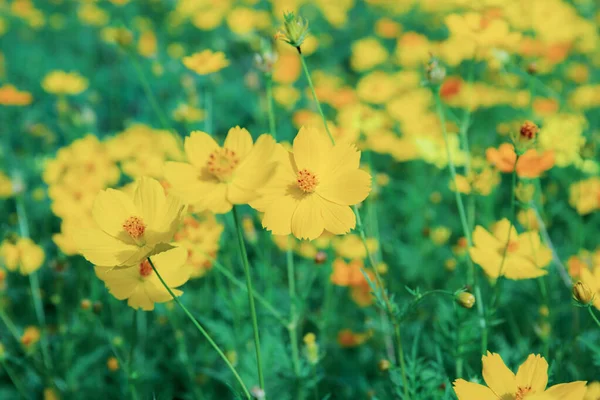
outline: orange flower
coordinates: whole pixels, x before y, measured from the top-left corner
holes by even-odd
[[[355,347],[360,345],[366,341],[371,335],[371,332],[361,333],[356,333],[350,329],[345,329],[338,332],[337,340],[339,345],[342,347]]]
[[[517,174],[523,178],[534,178],[538,177],[544,172],[550,169],[554,166],[555,159],[553,151],[548,151],[541,153],[534,149],[530,149],[521,156],[518,161],[516,166]],[[513,145],[504,142],[498,149],[489,147],[486,151],[486,159],[500,171],[505,173],[509,173],[514,171],[516,155]]]
[[[0,87],[0,105],[11,106],[24,106],[29,105],[32,101],[32,95],[28,92],[24,91],[20,91],[15,87],[11,85],[5,85]]]
[[[365,279],[361,271],[363,264],[362,260],[356,259],[348,263],[344,262],[341,258],[336,258],[333,263],[333,270],[330,279],[333,284],[340,286],[355,286],[359,285],[365,281]]]

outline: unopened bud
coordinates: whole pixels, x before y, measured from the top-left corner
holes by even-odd
[[[472,308],[475,303],[476,299],[474,295],[468,292],[462,292],[458,294],[455,297],[456,302],[462,307],[468,309]]]
[[[531,121],[525,121],[522,125],[519,132],[522,141],[523,140],[534,140],[539,130],[538,126],[533,122]]]
[[[315,256],[314,260],[316,264],[323,264],[327,259],[327,253],[323,251],[318,251]]]
[[[435,57],[431,57],[426,67],[426,77],[428,82],[433,85],[441,85],[446,77],[446,71],[444,67],[440,65],[439,61]]]
[[[594,295],[592,291],[586,283],[579,281],[574,284],[572,289],[573,299],[582,305],[587,306],[592,302]]]
[[[281,39],[286,42],[295,47],[296,47],[300,53],[300,47],[306,38],[309,32],[308,21],[298,16],[294,12],[284,13],[284,22],[283,31],[278,32],[275,37],[277,39]]]
[[[378,362],[378,367],[380,371],[388,371],[391,365],[390,361],[386,359],[383,359]]]

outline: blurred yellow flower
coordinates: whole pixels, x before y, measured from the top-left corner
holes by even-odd
[[[554,153],[556,166],[564,167],[580,161],[581,159],[580,151],[586,140],[583,134],[584,129],[587,125],[586,119],[583,116],[570,114],[555,114],[545,120],[542,128],[538,136],[539,147],[543,150],[552,150]]]
[[[11,179],[7,176],[4,172],[0,171],[0,198],[6,198],[12,196],[14,192],[14,186]]]
[[[147,30],[141,34],[138,43],[138,53],[145,57],[152,57],[156,55],[157,49],[157,39],[155,34],[151,30]]]
[[[0,87],[0,105],[9,106],[25,106],[30,105],[33,99],[32,95],[28,92],[18,90],[14,85],[6,84]]]
[[[88,81],[76,72],[66,72],[58,70],[49,73],[45,76],[42,82],[42,87],[47,93],[59,95],[76,95],[86,90],[88,86]]]
[[[571,184],[569,188],[569,204],[576,209],[579,214],[584,215],[592,213],[600,208],[600,177],[592,177],[578,182],[576,182]]]
[[[25,328],[25,329],[21,337],[21,342],[24,346],[28,348],[35,345],[39,341],[41,337],[41,332],[39,328],[35,326],[29,326]]]
[[[368,37],[358,40],[352,44],[352,52],[350,61],[352,69],[359,72],[365,71],[373,68],[385,62],[389,56],[388,52],[378,39],[373,37]]]
[[[581,400],[586,390],[584,381],[579,381],[556,385],[546,389],[548,381],[548,364],[545,358],[538,355],[531,354],[524,363],[520,365],[516,375],[505,365],[500,355],[489,352],[482,357],[483,369],[482,374],[487,386],[459,379],[453,382],[453,388],[459,400],[489,400],[514,399],[549,400]]]
[[[209,210],[216,213],[225,213],[231,210],[233,204],[246,204],[258,198],[258,189],[265,184],[275,169],[276,162],[270,162],[276,143],[272,137],[266,134],[262,135],[253,143],[252,137],[248,131],[238,126],[230,129],[222,147],[207,133],[199,131],[192,132],[190,136],[185,138],[185,147],[188,163],[178,162],[168,162],[165,166],[165,176],[173,191],[197,211]]]
[[[8,271],[17,271],[23,275],[28,275],[38,270],[43,265],[45,258],[45,254],[43,249],[28,238],[17,238],[14,242],[8,239],[4,240],[0,246],[0,259]]]
[[[205,213],[198,217],[188,216],[184,218],[182,227],[175,233],[174,240],[179,246],[187,250],[187,260],[186,265],[189,265],[191,269],[191,278],[198,278],[204,276],[212,267],[214,258],[216,258],[219,247],[219,242],[224,228],[222,224],[218,222],[213,214],[209,213]]]
[[[359,169],[360,152],[351,144],[341,142],[333,145],[327,137],[316,129],[302,127],[293,142],[293,152],[288,152],[280,144],[277,148],[279,164],[275,174],[261,193],[263,197],[258,201],[250,205],[265,213],[262,222],[264,227],[276,235],[286,235],[291,233],[298,238],[313,240],[320,236],[324,230],[337,235],[347,233],[355,227],[356,219],[350,206],[362,202],[368,195],[371,188],[371,175]]]
[[[135,309],[141,309],[145,311],[154,310],[154,303],[163,303],[172,299],[167,289],[163,286],[148,260],[145,258],[132,265],[128,265],[121,268],[95,266],[95,273],[105,284],[113,296],[120,300],[128,299],[128,305]],[[187,254],[186,250],[180,247],[176,247],[150,257],[157,271],[176,296],[180,296],[183,292],[175,288],[184,284],[189,279],[190,273],[189,267],[185,265]]]
[[[501,275],[508,279],[519,280],[539,277],[548,274],[544,268],[548,265],[552,257],[551,250],[542,244],[538,232],[531,231],[518,234],[515,228],[507,218],[495,223],[491,233],[481,226],[476,226],[473,235],[473,247],[469,250],[471,258],[476,264],[480,265],[488,277],[495,279]],[[506,248],[506,255],[504,261],[503,260]],[[509,237],[509,227],[510,229],[510,240]]]
[[[87,260],[96,265],[105,267],[126,266],[137,264],[150,255],[168,249],[171,240],[180,223],[185,207],[179,198],[170,195],[165,195],[164,190],[160,183],[152,178],[143,177],[134,184],[133,195],[119,190],[109,189],[101,191],[95,198],[92,210],[92,216],[96,224],[96,228],[81,229],[75,239],[80,252]]]
[[[223,52],[214,52],[208,49],[183,58],[183,64],[189,69],[200,75],[207,75],[221,70],[229,65],[229,62]]]

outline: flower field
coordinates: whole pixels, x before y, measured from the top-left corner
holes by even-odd
[[[600,400],[600,3],[589,0],[0,0],[0,395],[0,399],[57,399],[462,400]]]

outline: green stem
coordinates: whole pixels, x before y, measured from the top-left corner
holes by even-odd
[[[253,289],[252,293],[257,302],[260,304],[275,318],[284,326],[288,327],[288,321],[284,318],[280,312],[276,310],[274,306],[269,302],[261,295],[254,290]],[[242,290],[246,292],[248,291],[247,286],[242,282],[233,276],[233,275],[226,267],[221,264],[215,259],[207,255],[206,255],[213,263],[213,267],[223,275],[231,282]]]
[[[8,376],[15,386],[20,395],[23,399],[27,399],[30,398],[27,393],[23,385],[19,379],[17,377],[9,366],[4,357],[3,355],[1,358],[0,356],[0,361]]]
[[[152,90],[149,82],[144,72],[142,67],[135,54],[129,54],[145,94],[147,98],[150,103],[153,110],[158,118],[162,128],[172,133],[174,137],[179,145],[183,146],[183,142],[182,139],[177,132],[173,129],[168,121],[168,119],[162,110]]]
[[[457,189],[456,180],[456,170],[450,149],[446,127],[445,115],[443,109],[438,87],[434,91],[434,97],[436,106],[436,110],[440,123],[445,143],[446,151],[451,178],[454,188],[455,198],[459,212],[460,220],[464,235],[467,240],[467,245],[469,250],[473,247],[471,232],[469,226],[461,194]],[[487,350],[488,333],[487,332],[487,322],[483,305],[483,299],[481,293],[480,286],[477,281],[473,262],[469,254],[467,258],[468,267],[467,276],[467,281],[473,285],[477,301],[476,301],[479,320],[482,333],[481,338],[481,353],[484,354]]]
[[[298,50],[299,54],[304,73],[307,80],[312,93],[313,97],[320,115],[323,120],[324,125],[327,133],[332,143],[336,143],[329,129],[326,118],[322,109],[320,102],[317,97],[311,77],[303,54]]]
[[[276,141],[277,139],[275,116],[273,97],[272,90],[273,82],[272,75],[266,75],[267,80],[266,87],[266,94],[268,106],[269,132]]]
[[[169,293],[173,299],[183,311],[213,348],[219,355],[229,368],[240,385],[248,400],[252,398],[242,379],[227,357],[208,333],[199,323],[196,319],[173,292],[163,279],[149,256],[148,260],[154,272],[159,279],[161,283]]]
[[[515,194],[517,182],[517,175],[516,168],[519,157],[517,153],[513,167],[512,179],[511,200],[509,219],[509,228],[506,243],[504,248],[501,262],[498,273],[498,277],[495,285],[495,289],[491,306],[490,311],[494,312],[496,306],[499,300],[503,269],[507,257],[508,249],[510,244],[511,232],[514,224],[516,203],[515,198]]]
[[[237,210],[237,206],[233,206],[233,215],[235,222],[238,243],[240,250],[246,281],[248,298],[252,320],[254,335],[254,340],[258,373],[260,389],[265,389],[260,347],[259,329],[258,324],[254,300],[252,282],[251,278],[249,261],[244,241],[242,229]]]
[[[590,314],[592,318],[598,326],[599,328],[600,326],[600,321],[598,319],[595,315],[593,311],[591,306],[589,306],[587,307],[589,314]]]
[[[288,248],[286,254],[286,258],[288,278],[288,290],[290,301],[290,322],[288,326],[288,330],[291,344],[292,354],[292,358],[294,373],[298,379],[300,375],[300,369],[299,354],[297,332],[297,326],[298,320],[297,313],[295,281],[295,271],[293,255],[293,251],[291,245],[291,237],[288,237]]]
[[[18,330],[12,321],[4,311],[3,309],[0,309],[0,318],[2,321],[7,327],[13,337],[17,343],[20,343],[20,337],[18,331]]]
[[[132,334],[131,339],[129,356],[128,361],[128,365],[131,367],[129,368],[133,367],[134,360],[135,346],[137,342],[137,316],[138,312],[134,308],[133,312],[132,325]]]
[[[42,334],[40,339],[43,363],[48,374],[50,374],[52,370],[52,365],[50,357],[47,339],[46,324],[45,317],[41,295],[38,275],[37,272],[33,272],[28,275],[33,302],[34,309],[38,323],[42,331]],[[20,232],[20,236],[24,238],[30,238],[30,234],[28,220],[22,192],[16,196],[16,207]]]

